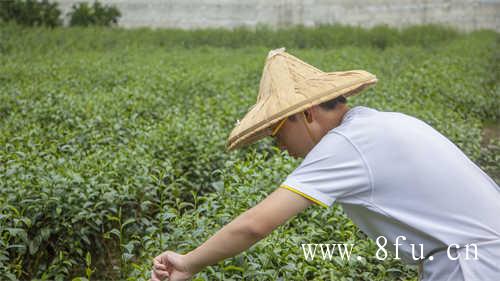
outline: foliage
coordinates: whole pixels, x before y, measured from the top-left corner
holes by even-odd
[[[42,31],[43,36],[33,36],[37,31],[30,31],[28,35],[8,40],[9,48],[13,48],[19,44],[31,49],[36,49],[40,52],[52,52],[55,44],[59,50],[71,52],[88,50],[109,51],[125,47],[136,48],[160,48],[167,49],[180,47],[184,48],[211,47],[234,48],[263,47],[267,49],[285,46],[289,49],[309,49],[313,48],[328,49],[350,46],[365,48],[383,49],[391,47],[404,46],[409,47],[413,46],[432,50],[437,49],[442,45],[462,36],[463,34],[450,28],[436,25],[427,25],[408,27],[400,29],[389,28],[385,26],[378,26],[368,29],[338,25],[322,25],[315,28],[299,26],[294,26],[284,29],[273,29],[267,26],[259,26],[255,28],[239,27],[232,30],[222,29],[202,29],[194,30],[172,29],[155,29],[141,28],[133,29],[92,27],[88,28],[62,28],[49,33]],[[2,31],[15,33],[26,32],[21,27],[11,26]]]
[[[114,6],[102,5],[100,2],[96,1],[91,5],[84,2],[76,4],[72,6],[72,10],[69,14],[70,18],[69,26],[87,26],[91,25],[106,26],[115,25],[118,23],[118,19],[121,15],[120,11]]]
[[[4,21],[6,22],[13,21],[19,24],[29,26],[43,26],[54,27],[62,25],[59,17],[61,13],[56,2],[51,3],[47,0],[38,1],[36,0],[2,0],[0,3],[0,21]]]
[[[360,29],[341,27],[338,32],[353,33],[350,42],[316,42],[316,31],[302,30],[304,42],[288,40],[299,28],[283,31],[283,42],[271,37],[280,32],[271,31],[257,42],[243,37],[254,33],[247,31],[115,30],[101,28],[41,29],[6,25],[0,28],[0,220],[0,280],[147,280],[152,258],[166,248],[185,252],[195,247],[244,210],[254,205],[277,186],[299,162],[279,152],[266,140],[240,151],[225,153],[225,141],[234,124],[255,100],[263,64],[270,44],[289,47],[290,52],[325,70],[365,69],[377,75],[379,83],[364,93],[349,100],[350,106],[363,105],[386,111],[398,111],[418,117],[433,126],[456,144],[490,175],[499,170],[499,143],[495,138],[483,143],[482,136],[483,124],[498,123],[500,112],[498,78],[498,33],[482,31],[467,34],[445,33],[431,29],[429,35],[414,27],[415,36],[407,35],[406,44],[400,44],[400,31],[380,28],[375,35],[356,37]],[[312,207],[284,225],[246,252],[211,267],[197,275],[198,280],[416,280],[416,269],[391,258],[382,262],[374,258],[375,245],[336,206],[327,210]],[[360,261],[305,261],[298,245],[304,241],[356,242],[356,255],[366,257]],[[238,35],[243,42],[252,42],[248,47],[236,48]],[[325,33],[338,27],[320,27]],[[223,36],[212,40],[207,34]]]

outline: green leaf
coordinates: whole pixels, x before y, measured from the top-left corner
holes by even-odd
[[[235,266],[233,265],[229,265],[231,266],[227,266],[222,269],[225,271],[237,271],[244,272],[244,269],[241,267]]]
[[[86,261],[86,265],[89,266],[91,265],[91,256],[90,252],[87,252],[86,255],[85,259]]]
[[[117,229],[113,229],[107,233],[113,234],[117,237],[120,238],[121,235],[119,230]]]

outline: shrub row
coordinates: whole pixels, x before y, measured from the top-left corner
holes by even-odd
[[[276,30],[267,26],[259,26],[255,28],[241,27],[233,30],[221,29],[186,30],[180,29],[153,29],[143,28],[133,29],[92,27],[71,29],[63,28],[57,28],[48,33],[44,27],[30,29],[12,25],[2,27],[0,36],[9,37],[15,37],[0,43],[0,51],[7,52],[13,50],[18,46],[23,46],[38,53],[56,50],[73,51],[82,51],[89,50],[108,51],[117,49],[143,47],[157,49],[210,47],[237,48],[264,47],[268,49],[277,48],[284,46],[295,49],[309,49],[314,48],[328,49],[349,46],[383,49],[396,46],[410,46],[421,47],[432,50],[441,48],[441,44],[445,44],[464,35],[455,29],[434,25],[415,26],[398,29],[385,26],[378,26],[368,29],[338,25],[325,25],[314,28],[299,26]]]
[[[104,29],[27,29],[9,25],[0,29],[4,51],[0,55],[0,244],[0,280],[67,280],[72,278],[106,280],[147,280],[153,256],[166,249],[185,251],[191,250],[245,209],[254,205],[277,186],[298,162],[279,152],[267,140],[240,151],[225,153],[225,141],[235,122],[255,100],[264,59],[270,48],[262,46],[229,49],[200,46],[189,49],[158,46],[164,35],[174,31],[148,31],[143,38],[137,30],[119,30],[115,35]],[[350,106],[363,105],[381,110],[400,111],[424,120],[448,137],[488,173],[499,170],[499,143],[493,139],[482,145],[482,132],[485,122],[499,122],[499,109],[497,33],[483,31],[459,35],[434,47],[419,45],[394,45],[381,48],[370,45],[351,45],[320,49],[289,48],[289,52],[326,71],[365,69],[377,75],[379,83],[364,93],[349,100]],[[400,280],[416,278],[416,269],[391,259],[381,262],[374,259],[375,245],[336,207],[326,210],[312,207],[245,253],[211,267],[197,276],[198,280],[326,280]],[[356,254],[366,258],[355,262],[304,260],[299,245],[308,241],[351,241],[356,243]],[[23,48],[9,48],[21,42],[26,43]],[[75,38],[80,38],[79,44],[67,44]],[[103,34],[109,35],[107,41],[102,39]]]

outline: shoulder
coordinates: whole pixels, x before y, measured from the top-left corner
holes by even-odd
[[[355,195],[366,194],[368,195],[371,189],[369,173],[365,161],[356,147],[346,136],[334,131],[329,131],[320,141],[306,156],[301,163],[286,179],[283,185],[305,194],[328,206],[338,199],[344,199]]]
[[[357,163],[361,164],[362,160],[362,155],[350,138],[341,132],[333,130],[330,130],[320,141],[306,156],[300,166],[309,166],[317,168],[324,166],[328,166],[337,165],[341,163]]]

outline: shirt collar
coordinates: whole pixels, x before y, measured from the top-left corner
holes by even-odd
[[[363,107],[361,106],[357,106],[350,108],[344,115],[342,119],[341,124],[350,119],[354,116],[355,113],[361,110],[362,110]]]

